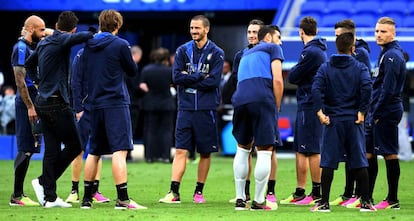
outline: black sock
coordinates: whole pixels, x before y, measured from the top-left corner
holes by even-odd
[[[369,168],[368,166],[369,185],[369,196],[371,200],[373,197],[373,193],[376,180],[376,179],[378,172],[378,163],[377,158],[376,156],[372,157],[374,158],[368,159]]]
[[[172,181],[170,186],[170,190],[175,194],[179,195],[179,192],[180,182]]]
[[[245,189],[245,193],[246,197],[248,194],[250,197],[250,180],[246,180]]]
[[[398,202],[398,186],[400,174],[400,167],[399,160],[397,159],[394,159],[390,160],[386,160],[387,179],[388,183],[388,194],[387,199],[390,201],[394,202]]]
[[[127,187],[127,183],[121,183],[123,184],[116,185],[118,199],[121,201],[124,201],[129,200],[128,192]]]
[[[92,192],[94,195],[97,191],[98,193],[99,184],[99,180],[95,180],[93,183],[93,187]]]
[[[13,192],[14,197],[19,197],[23,195],[23,186],[24,182],[27,172],[32,154],[30,153],[18,152],[14,162],[14,170],[15,168],[14,175],[14,194]]]
[[[72,191],[79,192],[79,181],[72,181]]]
[[[204,184],[205,183],[197,182],[196,185],[195,189],[194,194],[198,193],[201,194],[203,192]]]
[[[366,203],[370,201],[369,190],[369,181],[368,172],[367,168],[360,168],[350,171],[356,179],[357,183],[357,188],[356,186],[357,192],[356,190],[357,196],[361,197],[362,202]]]
[[[355,178],[354,173],[353,173],[350,171],[348,163],[346,163],[345,166],[345,189],[343,195],[343,197],[350,198],[353,196],[354,192],[354,188]]]
[[[300,196],[304,196],[305,194],[305,189],[297,187],[295,191],[294,195],[300,197]]]
[[[276,180],[268,180],[268,183],[267,194],[274,194],[275,192],[274,188],[275,189]]]
[[[312,196],[319,197],[321,196],[321,183],[319,183],[312,181]]]
[[[84,181],[84,194],[83,201],[92,201],[93,194],[92,190],[93,186],[93,181]]]
[[[322,191],[322,198],[320,202],[323,203],[329,203],[329,198],[331,186],[333,180],[334,174],[334,170],[330,168],[323,168],[322,171],[321,181]]]

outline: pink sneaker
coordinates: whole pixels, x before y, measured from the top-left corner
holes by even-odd
[[[380,202],[374,206],[377,210],[390,209],[398,210],[400,209],[400,205],[399,202],[392,202],[386,199],[387,200],[384,200]]]
[[[206,202],[206,201],[202,193],[198,192],[199,193],[195,193],[193,198],[193,202],[198,204],[202,204]]]
[[[322,199],[319,197],[315,197],[311,195],[308,195],[308,196],[301,200],[296,202],[295,205],[316,205],[314,204]]]
[[[345,207],[349,204],[351,204],[355,202],[358,198],[359,197],[351,197],[351,198],[342,203],[342,204],[340,205]]]
[[[100,192],[96,192],[93,197],[93,201],[96,203],[106,203],[110,202],[110,199],[103,196]]]
[[[275,203],[277,202],[276,198],[274,194],[267,194],[265,199],[270,202]]]

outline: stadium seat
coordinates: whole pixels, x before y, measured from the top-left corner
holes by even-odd
[[[355,3],[354,8],[354,13],[355,15],[368,14],[378,17],[378,16],[380,13],[380,5],[379,1],[359,1]]]
[[[413,15],[407,16],[403,19],[403,27],[410,28],[414,28],[414,13]]]
[[[324,16],[321,20],[320,27],[325,27],[334,28],[334,25],[339,21],[347,18],[349,17],[345,14],[331,14]]]
[[[394,21],[396,25],[396,27],[404,27],[403,20],[403,16],[398,15],[400,14],[395,14],[391,13],[389,14],[384,15],[386,14],[382,15],[384,16],[391,17]]]
[[[376,23],[376,20],[374,16],[368,15],[359,15],[357,14],[351,17],[353,18],[350,18],[354,21],[357,28],[375,27]]]
[[[326,5],[325,1],[312,1],[310,2],[304,2],[301,6],[301,14],[317,14],[321,16],[321,15],[325,14],[326,10],[325,11]]]
[[[341,13],[347,15],[352,14],[353,4],[351,1],[332,1],[327,4],[327,10],[329,14],[334,14]]]
[[[383,2],[381,7],[382,15],[392,17],[392,15],[397,16],[406,16],[407,12],[407,3],[404,1],[385,1],[387,2]]]
[[[410,2],[408,5],[407,10],[408,15],[412,16],[413,14],[414,16],[414,2]]]

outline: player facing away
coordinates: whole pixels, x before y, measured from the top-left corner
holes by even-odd
[[[280,41],[280,34],[274,26],[263,26],[259,31],[258,36],[261,41],[257,46],[245,52],[240,62],[238,74],[238,85],[232,100],[234,108],[233,123],[233,134],[237,141],[238,147],[233,162],[233,166],[236,194],[236,199],[235,210],[244,210],[248,209],[245,192],[245,187],[248,170],[248,161],[251,149],[255,144],[257,152],[257,158],[254,175],[255,177],[255,195],[250,210],[272,210],[272,208],[266,205],[265,196],[266,185],[271,171],[271,158],[276,138],[276,133],[277,127],[275,117],[280,109],[283,92],[282,62],[284,58],[281,47],[276,43]],[[277,209],[276,205],[273,209]]]
[[[361,212],[367,212],[376,211],[369,198],[368,189],[368,164],[365,152],[365,143],[364,116],[369,106],[371,91],[371,80],[369,72],[365,65],[357,61],[352,57],[355,47],[355,38],[353,33],[348,32],[338,36],[336,40],[336,46],[338,53],[331,56],[330,61],[321,65],[317,72],[312,85],[312,93],[316,114],[324,127],[322,135],[321,157],[321,161],[320,165],[322,169],[321,183],[322,187],[322,199],[317,202],[315,206],[311,208],[311,212],[330,212],[329,198],[332,181],[334,176],[334,172],[338,167],[339,162],[342,161],[345,154],[349,172],[354,174],[361,197]]]

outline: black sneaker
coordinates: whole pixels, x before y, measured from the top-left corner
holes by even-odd
[[[81,207],[79,208],[84,209],[90,209],[92,206],[92,200],[83,200],[81,204]]]
[[[328,202],[323,203],[319,202],[318,202],[310,209],[312,213],[313,212],[330,212],[330,207]]]
[[[264,203],[262,203],[260,204],[255,201],[253,201],[250,210],[254,211],[258,211],[271,210],[271,208]]]
[[[377,210],[372,203],[368,201],[369,202],[363,202],[361,203],[360,212],[373,212],[377,211]]]
[[[245,201],[241,199],[236,199],[235,208],[235,210],[248,210],[249,208],[249,207],[246,201]]]

